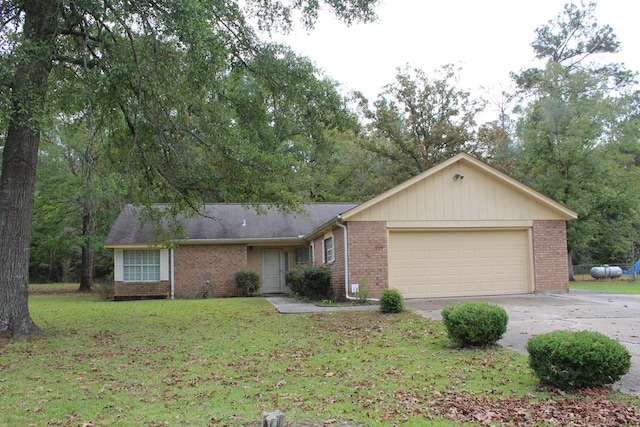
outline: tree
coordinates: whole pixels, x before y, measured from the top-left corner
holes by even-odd
[[[364,135],[351,131],[331,131],[326,134],[328,144],[322,146],[319,151],[310,146],[308,151],[299,153],[299,163],[301,168],[308,169],[301,175],[304,177],[300,187],[303,195],[311,202],[360,202],[368,200],[382,191],[395,185],[395,180],[387,171],[389,167],[389,162],[362,148]]]
[[[598,26],[593,14],[596,4],[590,3],[581,7],[568,3],[557,18],[536,30],[536,38],[532,45],[537,58],[546,60],[545,67],[526,70],[513,76],[526,103],[522,109],[517,131],[522,150],[517,170],[520,179],[539,191],[563,203],[578,213],[579,219],[568,224],[569,261],[606,262],[593,256],[621,256],[620,251],[612,248],[628,247],[637,236],[637,216],[635,212],[640,201],[637,182],[637,170],[620,150],[632,143],[629,132],[623,131],[631,119],[637,121],[638,92],[634,92],[634,75],[620,65],[611,63],[602,65],[592,59],[618,51],[619,43],[609,26]]]
[[[265,165],[259,172],[282,163],[281,148],[277,146],[281,98],[269,91],[278,88],[286,101],[287,89],[300,90],[299,86],[288,86],[297,75],[277,76],[259,66],[259,59],[272,57],[274,63],[284,62],[277,50],[265,49],[248,24],[244,12],[254,15],[262,29],[290,25],[293,10],[301,10],[304,24],[313,26],[321,1],[252,0],[243,2],[211,0],[157,1],[73,2],[61,0],[0,0],[0,16],[4,25],[0,31],[2,76],[2,123],[7,122],[0,180],[0,335],[20,336],[39,332],[28,313],[28,259],[38,150],[47,110],[47,95],[56,82],[50,82],[50,73],[55,68],[68,68],[82,81],[91,70],[90,84],[105,111],[110,111],[114,123],[110,140],[119,146],[113,159],[128,162],[127,167],[148,186],[170,188],[191,203],[196,196],[213,192],[230,194],[233,190],[255,196],[264,183],[274,203],[292,203],[283,194],[284,180],[278,180],[279,189],[267,179],[255,180],[250,186],[241,172],[254,165]],[[372,19],[375,0],[331,0],[324,2],[346,21]],[[230,168],[213,177],[219,188],[191,186],[205,184],[203,179],[190,180],[187,172],[204,172],[194,168],[226,162],[242,165],[239,176],[229,176]],[[220,134],[217,144],[205,137],[212,128]],[[265,151],[258,153],[243,148],[245,144]],[[218,154],[208,163],[202,160],[212,153]],[[198,161],[186,163],[187,157],[193,154]],[[177,165],[191,166],[185,171],[176,170]],[[267,141],[256,141],[266,130]],[[209,123],[203,131],[195,126]],[[278,154],[275,161],[268,153]]]
[[[53,126],[48,126],[48,133],[56,139],[43,144],[46,148],[40,150],[36,184],[35,203],[30,254],[30,278],[45,281],[80,281],[79,291],[89,291],[93,282],[95,255],[101,248],[109,226],[120,211],[127,194],[127,187],[124,183],[122,174],[117,172],[107,160],[105,154],[107,144],[104,133],[96,130],[88,132],[87,116],[77,115],[73,118],[60,116]]]
[[[389,160],[395,165],[394,174],[399,182],[426,170],[461,151],[474,152],[476,139],[476,116],[484,107],[484,101],[473,99],[468,92],[456,88],[457,73],[453,66],[447,64],[439,72],[436,78],[431,79],[422,70],[398,70],[395,84],[387,85],[374,104],[374,110],[366,110],[365,116],[369,121],[370,137],[364,147],[380,156]]]
[[[504,91],[500,94],[500,98],[492,100],[492,104],[498,109],[498,119],[482,124],[479,128],[477,133],[478,145],[478,150],[482,153],[481,156],[487,163],[507,174],[512,175],[517,159],[518,146],[515,140],[515,120],[510,114],[513,107],[513,103],[515,96]]]

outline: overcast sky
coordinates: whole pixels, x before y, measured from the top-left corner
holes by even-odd
[[[371,100],[375,99],[384,85],[393,82],[397,68],[408,64],[413,68],[419,68],[429,73],[445,64],[451,63],[462,68],[459,88],[469,90],[478,97],[497,93],[510,85],[509,72],[523,69],[534,65],[533,51],[530,46],[534,36],[534,30],[553,19],[561,12],[566,0],[383,0],[377,10],[379,18],[376,23],[360,24],[349,27],[327,15],[322,15],[315,29],[308,33],[300,30],[284,39],[298,53],[308,57],[330,77],[341,83],[344,91],[359,90]],[[630,70],[640,71],[640,3],[636,0],[600,0],[595,12],[598,23],[610,25],[621,42],[621,53],[615,57],[615,61],[625,63]]]

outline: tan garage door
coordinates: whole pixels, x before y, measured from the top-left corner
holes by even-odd
[[[529,279],[529,256],[527,230],[509,230],[500,231],[391,231],[389,239],[389,286],[400,290],[406,298],[491,295],[526,293],[530,292]]]

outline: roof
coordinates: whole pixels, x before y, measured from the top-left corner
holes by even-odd
[[[300,236],[306,235],[346,211],[356,206],[356,204],[340,203],[315,203],[302,205],[299,212],[282,212],[273,207],[262,207],[258,213],[254,207],[238,204],[205,204],[197,217],[178,216],[184,232],[182,236],[175,236],[180,240],[186,239],[196,242],[248,242],[266,240],[302,240]],[[105,247],[132,246],[153,244],[155,235],[150,224],[141,224],[140,220],[143,206],[126,205],[116,220],[105,241]],[[166,205],[153,205],[160,210],[164,209]]]
[[[346,221],[355,217],[359,214],[372,208],[408,189],[416,184],[429,178],[457,163],[464,163],[479,170],[512,189],[516,191],[557,214],[557,216],[566,220],[575,219],[579,216],[572,210],[499,171],[479,160],[465,153],[461,153],[404,182],[373,198],[366,202],[356,206],[340,216],[341,220]]]

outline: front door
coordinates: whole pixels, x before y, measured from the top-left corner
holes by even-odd
[[[281,293],[284,289],[284,259],[282,250],[278,249],[263,249],[263,293]]]

